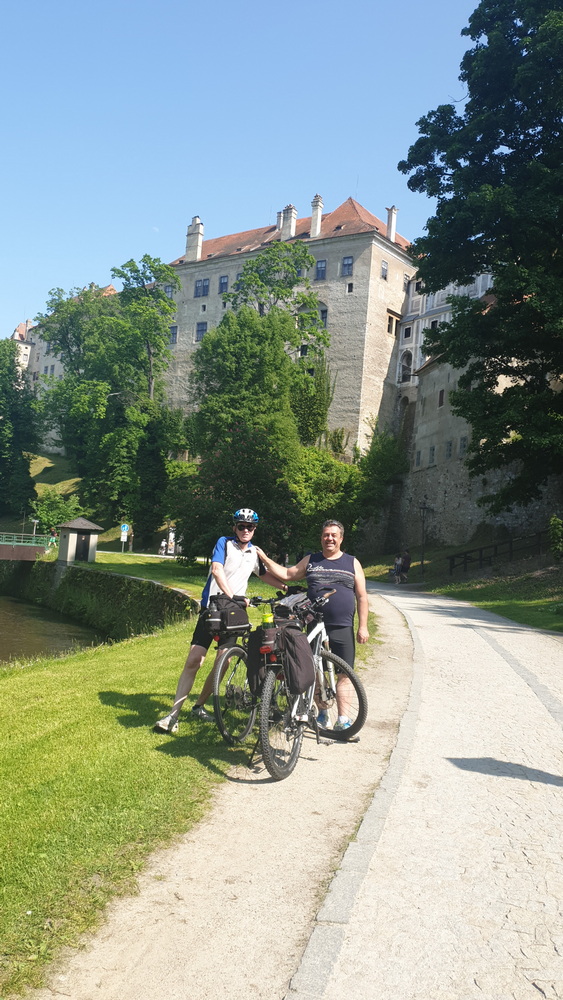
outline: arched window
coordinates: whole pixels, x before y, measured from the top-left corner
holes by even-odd
[[[400,381],[401,383],[408,382],[411,380],[412,368],[412,354],[409,350],[403,353],[401,360]]]

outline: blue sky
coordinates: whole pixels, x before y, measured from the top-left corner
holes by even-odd
[[[186,224],[199,213],[208,238],[275,222],[276,211],[292,202],[304,217],[318,191],[328,212],[351,195],[381,218],[392,203],[399,207],[398,230],[409,239],[419,235],[434,206],[424,196],[410,193],[396,165],[417,137],[416,120],[439,104],[464,99],[464,90],[458,79],[460,60],[470,41],[459,36],[478,0],[382,2],[378,0],[287,0],[278,4],[241,0],[238,4],[209,0],[204,4],[139,0],[51,0],[8,0],[3,13],[1,52],[2,99],[0,116],[4,154],[0,164],[1,188],[0,337],[10,336],[17,323],[43,310],[50,289],[109,283],[111,267],[148,253],[168,262],[184,252]]]

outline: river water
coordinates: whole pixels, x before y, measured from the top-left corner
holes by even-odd
[[[0,596],[0,662],[46,655],[59,655],[78,647],[97,645],[103,642],[104,638],[93,630],[49,609],[8,597]]]

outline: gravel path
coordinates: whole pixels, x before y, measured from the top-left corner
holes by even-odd
[[[292,979],[288,999],[377,1000],[523,1000],[563,997],[563,784],[562,763],[563,687],[563,637],[526,628],[460,602],[388,587],[386,596],[407,618],[415,643],[414,677],[409,706],[389,768],[321,908],[300,968]]]
[[[305,739],[300,760],[294,774],[284,782],[273,783],[264,769],[239,768],[217,789],[211,813],[175,846],[153,857],[136,897],[117,900],[109,908],[106,924],[77,952],[67,953],[52,974],[49,987],[33,993],[36,1000],[63,996],[78,1000],[150,1000],[159,995],[169,1000],[272,1000],[284,997],[299,963],[330,880],[387,767],[411,686],[412,642],[401,614],[376,596],[370,602],[380,617],[381,644],[377,646],[372,664],[362,675],[369,696],[369,716],[358,744],[316,743],[312,736]]]

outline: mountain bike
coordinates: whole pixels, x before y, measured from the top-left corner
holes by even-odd
[[[284,654],[276,642],[260,647],[265,677],[260,697],[251,692],[247,674],[248,648],[248,635],[241,637],[240,644],[226,648],[216,663],[214,678],[214,712],[218,726],[226,742],[232,745],[243,742],[252,732],[260,702],[259,739],[265,765],[272,777],[280,781],[292,772],[299,757],[304,729],[311,727],[318,741],[321,736],[332,740],[347,741],[355,737],[364,724],[367,714],[367,698],[361,681],[349,665],[329,650],[322,609],[332,591],[313,602],[300,590],[287,598],[252,598],[251,605],[269,604],[280,628],[287,622],[308,630],[308,639],[315,663],[315,680],[302,695],[291,694]],[[339,726],[338,719],[343,717],[348,721]]]

